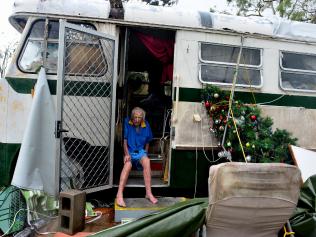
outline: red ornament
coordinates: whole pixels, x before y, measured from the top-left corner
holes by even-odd
[[[209,101],[206,101],[205,103],[205,107],[208,108],[210,107],[210,105]]]
[[[252,121],[256,121],[257,118],[256,115],[251,115],[250,118]]]

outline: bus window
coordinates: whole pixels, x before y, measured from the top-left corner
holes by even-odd
[[[288,90],[311,91],[316,91],[316,55],[298,53],[284,52],[280,52],[280,59],[281,81],[280,79],[281,84],[281,88]]]
[[[104,57],[104,53],[102,52],[102,48],[98,41],[96,42],[92,40],[87,43],[83,42],[77,43],[72,43],[67,45],[67,49],[68,55],[66,59],[67,63],[66,73],[70,75],[79,74],[86,74],[86,75],[99,77],[104,75],[108,70],[108,66],[106,62],[106,57]]]
[[[39,20],[34,22],[32,26],[28,36],[18,60],[18,65],[21,71],[29,73],[35,73],[40,66],[42,65],[43,61],[44,34],[45,24],[45,20]],[[50,19],[48,26],[48,37],[47,42],[45,67],[46,67],[48,73],[55,74],[57,73],[58,45],[59,31],[59,23],[56,21],[51,21]],[[95,55],[100,55],[100,51],[99,47],[96,51],[96,46],[95,42],[92,44],[85,42],[85,46],[91,55],[94,51]],[[91,24],[73,23],[88,28],[95,29]],[[100,68],[100,72],[96,71],[95,74],[100,74],[104,73],[104,68]],[[83,68],[77,65],[77,67],[80,67],[82,71],[88,71]],[[72,68],[74,69],[69,70],[75,72],[76,68]],[[91,67],[91,64],[85,67]],[[77,54],[74,51],[73,54]]]
[[[23,55],[19,63],[20,67],[23,71],[34,72],[40,66],[42,61],[41,52],[42,45],[40,41],[28,40],[28,42],[24,50]]]
[[[45,20],[39,20],[34,22],[32,26],[28,36],[22,52],[19,59],[18,64],[19,67],[22,71],[27,72],[35,73],[38,68],[42,65],[43,55],[44,34],[45,24]],[[49,21],[48,30],[47,50],[46,59],[47,64],[46,66],[48,73],[56,73],[57,69],[58,42],[58,35],[59,31],[58,30],[59,26],[57,21]]]
[[[204,83],[215,84],[225,84],[229,85],[232,83],[237,63],[238,54],[239,54],[240,47],[236,46],[223,45],[207,43],[200,43],[200,66],[199,77],[200,81]],[[257,48],[243,48],[239,66],[239,73],[237,79],[237,85],[241,86],[245,86],[260,87],[262,83],[262,56],[262,50]]]

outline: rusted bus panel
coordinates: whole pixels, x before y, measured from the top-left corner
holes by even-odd
[[[173,123],[175,134],[173,144],[176,148],[188,148],[192,149],[196,147],[203,148],[217,147],[218,141],[210,130],[211,126],[211,120],[205,109],[201,103],[187,102],[179,102],[178,105],[176,122]],[[273,130],[277,129],[285,129],[291,133],[294,137],[298,138],[298,145],[307,149],[316,149],[316,140],[314,139],[316,132],[316,124],[313,122],[316,117],[316,109],[308,109],[301,107],[271,106],[265,105],[261,105],[262,115],[264,117],[271,117],[273,120]],[[193,114],[199,114],[201,117],[201,122],[193,122]]]
[[[6,80],[4,79],[0,79],[0,120],[0,142],[5,143],[6,141],[6,136],[7,130],[6,132],[7,125],[6,127],[7,119],[7,112],[8,94],[8,86],[9,86]]]
[[[179,102],[177,106],[179,108],[175,108],[176,105],[174,103],[174,109],[178,111],[176,116],[174,112],[174,121],[173,125],[175,128],[175,135],[173,143],[178,148],[187,148],[192,149],[196,147],[201,148],[205,147],[206,148],[212,147],[216,147],[218,142],[210,131],[211,124],[211,120],[204,107],[201,103],[187,102]],[[193,116],[194,114],[198,114],[201,118],[201,121],[199,122],[194,121]],[[175,116],[178,118],[175,121]]]
[[[273,129],[279,128],[280,129],[285,129],[292,133],[294,137],[298,138],[298,145],[307,149],[316,149],[316,141],[315,137],[316,131],[316,125],[314,121],[316,117],[316,109],[308,109],[301,107],[272,106],[264,105],[265,106],[260,106],[262,110],[262,116],[268,116],[273,118]]]

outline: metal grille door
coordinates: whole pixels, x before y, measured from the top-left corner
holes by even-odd
[[[60,28],[58,79],[58,119],[56,125],[56,136],[59,142],[58,146],[59,172],[59,191],[63,191],[69,189],[79,189],[91,192],[111,187],[112,183],[112,165],[114,117],[115,81],[116,41],[114,37],[102,35],[92,30],[66,23],[61,20]]]

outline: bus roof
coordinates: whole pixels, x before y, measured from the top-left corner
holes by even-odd
[[[179,28],[210,29],[231,31],[241,33],[255,34],[278,38],[282,38],[303,41],[316,42],[316,25],[302,22],[291,21],[274,16],[269,18],[259,17],[246,17],[218,14],[204,11],[190,11],[181,9],[176,6],[169,7],[153,6],[140,2],[132,2],[124,3],[124,19],[115,21],[124,23],[131,23],[166,27]],[[27,16],[36,14],[60,16],[65,17],[79,17],[90,18],[96,21],[105,20],[109,19],[110,7],[109,1],[105,0],[66,0],[15,0],[13,7],[13,15],[10,20],[11,24],[20,31],[17,21],[21,15]]]

